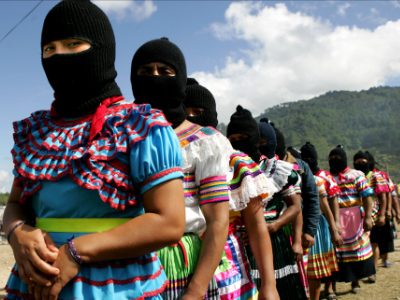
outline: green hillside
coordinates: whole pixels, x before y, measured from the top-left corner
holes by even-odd
[[[400,88],[386,87],[380,87],[358,92],[351,92],[345,91],[329,92],[321,96],[305,101],[290,102],[269,108],[257,118],[268,117],[284,133],[288,146],[300,147],[307,141],[311,142],[317,147],[321,167],[327,168],[327,157],[331,149],[339,144],[344,145],[350,165],[352,165],[352,157],[359,149],[368,150],[372,153],[379,164],[378,167],[389,172],[392,178],[399,182],[400,176]]]
[[[9,195],[8,193],[0,193],[0,205],[5,205],[7,203]]]

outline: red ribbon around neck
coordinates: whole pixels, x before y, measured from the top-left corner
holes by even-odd
[[[123,96],[115,96],[106,99],[102,101],[95,111],[92,116],[92,121],[90,130],[89,141],[92,141],[95,137],[102,129],[103,125],[105,121],[105,116],[108,110],[108,109],[111,105],[124,99]],[[58,115],[53,105],[52,105],[51,109],[50,114],[53,117],[57,117]],[[90,118],[90,114],[89,116],[85,116],[82,118]]]

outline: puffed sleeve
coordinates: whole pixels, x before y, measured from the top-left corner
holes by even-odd
[[[363,197],[373,196],[374,192],[373,190],[368,183],[367,178],[362,174],[355,179],[355,182],[356,188],[361,197],[365,198]]]
[[[199,187],[199,204],[201,205],[218,202],[229,201],[229,189],[227,181],[227,175],[229,171],[229,163],[230,155],[233,151],[233,150],[228,140],[221,133],[217,132],[216,133],[207,137],[191,143],[191,148],[189,154],[191,157],[187,159],[194,162],[195,166],[195,179],[196,183]]]
[[[147,137],[133,146],[130,152],[130,160],[131,174],[135,185],[138,186],[141,194],[162,183],[170,180],[183,177],[182,168],[181,169],[182,164],[181,151],[178,139],[172,128],[168,126],[155,126],[151,128]]]
[[[290,175],[289,174],[288,180],[286,186],[282,189],[281,194],[285,197],[290,196],[296,194],[301,194],[301,178],[299,174],[295,171],[293,169]]]
[[[320,198],[327,197],[328,195],[328,194],[325,187],[325,181],[324,179],[320,177],[314,176],[314,180],[315,178],[317,188],[319,195]]]
[[[374,178],[374,184],[370,186],[375,189],[374,190],[375,195],[381,194],[382,193],[386,193],[390,192],[389,183],[380,172],[374,172],[373,176]]]

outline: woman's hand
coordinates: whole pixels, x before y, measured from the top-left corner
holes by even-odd
[[[332,230],[331,235],[331,239],[333,244],[337,246],[339,246],[343,244],[343,240],[341,236],[341,235],[337,229],[333,229],[335,230]]]
[[[379,215],[376,223],[376,226],[381,227],[385,225],[386,221],[386,219],[385,215]]]
[[[339,235],[343,234],[342,233],[342,228],[340,222],[336,222],[335,225],[336,223],[336,229]]]
[[[61,291],[64,286],[78,274],[80,267],[73,259],[70,254],[67,245],[63,245],[59,250],[59,254],[56,260],[53,265],[56,268],[60,270],[60,272],[51,286],[41,287],[36,285],[33,289],[34,290],[35,300],[56,300]]]
[[[303,233],[302,236],[302,247],[306,249],[307,249],[313,246],[315,241],[314,238],[314,237],[307,233]]]
[[[25,224],[15,229],[15,230],[10,237],[10,242],[18,269],[19,275],[22,280],[28,284],[34,283],[38,285],[46,286],[50,286],[54,277],[59,274],[60,270],[52,265],[56,260],[58,255],[58,250],[57,248],[48,234],[37,228]]]
[[[303,248],[301,244],[302,243],[293,243],[292,248],[292,250],[295,256],[296,261],[302,261],[303,257]]]
[[[258,300],[279,300],[280,298],[276,288],[265,288],[261,287],[259,291],[258,298]]]
[[[204,295],[199,294],[198,292],[194,292],[190,290],[186,290],[186,291],[182,297],[181,300],[200,300],[204,299]]]
[[[278,229],[276,225],[275,222],[273,223],[266,223],[267,228],[269,233],[275,233],[279,230]]]
[[[369,231],[371,230],[373,225],[372,218],[370,217],[366,217],[364,220],[364,229],[365,231]]]

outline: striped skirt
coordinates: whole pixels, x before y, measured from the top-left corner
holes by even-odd
[[[314,238],[315,241],[313,246],[309,249],[308,256],[307,275],[309,279],[320,279],[332,276],[333,273],[338,271],[338,266],[334,247],[331,240],[331,236],[328,223],[323,215],[321,215],[316,234]]]
[[[105,299],[115,300],[124,299],[162,299],[160,295],[166,282],[166,278],[160,263],[155,253],[132,259],[110,261],[92,264],[86,264],[82,265],[77,276],[72,279],[61,291],[59,298],[68,300]],[[33,299],[33,296],[29,294],[27,285],[19,278],[16,265],[12,270],[10,277],[5,288],[7,293],[6,299]]]
[[[257,299],[258,296],[256,286],[251,277],[250,272],[250,266],[243,243],[239,239],[237,235],[232,232],[228,236],[226,244],[225,244],[223,256],[214,276],[218,286],[221,300],[226,300],[241,299],[239,300]]]
[[[277,289],[281,300],[294,300],[292,299],[300,300],[307,299],[305,291],[300,280],[299,270],[288,238],[283,229],[279,229],[276,233],[271,234],[271,241],[273,253],[273,258],[276,282]],[[251,251],[250,247],[245,247],[249,254],[249,258],[251,267],[251,273],[258,287],[260,287],[261,283],[259,272],[257,268],[255,260],[250,251]]]
[[[336,276],[337,281],[351,282],[376,274],[372,253],[372,249],[370,241],[368,232],[364,232],[358,239],[350,243],[341,245],[341,246],[336,248],[337,252],[337,256],[339,268],[339,272]]]
[[[355,240],[349,243],[344,243],[343,245],[336,247],[338,262],[342,263],[355,262],[366,260],[370,258],[373,254],[368,232],[364,232]]]
[[[336,247],[337,260],[339,267],[339,271],[336,276],[336,281],[352,282],[372,275],[376,273],[373,260],[373,254],[369,236],[369,232],[364,232],[362,226],[363,220],[362,213],[359,213],[360,208],[356,207],[349,208],[340,208],[340,216],[343,233],[342,234],[344,241],[343,245]]]
[[[180,299],[186,290],[195,271],[200,253],[202,244],[201,240],[197,234],[186,234],[181,238],[180,242],[174,245],[166,247],[158,251],[159,258],[169,281],[166,288],[162,294],[162,298],[167,300]],[[217,283],[214,278],[210,282],[205,299],[220,299]]]

